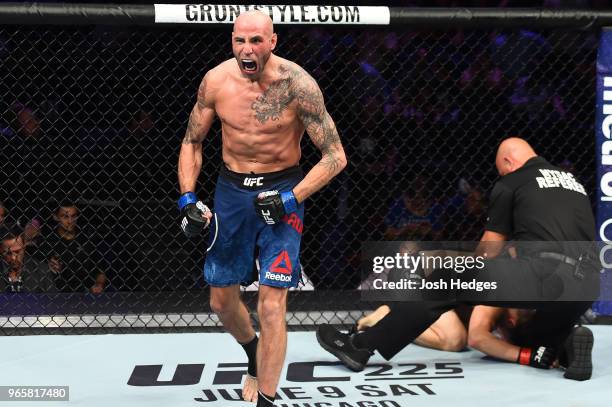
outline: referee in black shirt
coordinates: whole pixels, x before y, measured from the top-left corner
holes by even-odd
[[[525,140],[518,138],[508,138],[500,144],[496,158],[496,167],[501,177],[493,188],[486,227],[475,255],[486,256],[485,268],[475,277],[479,281],[496,282],[498,289],[477,293],[471,290],[446,290],[443,300],[393,303],[389,314],[374,326],[364,332],[350,335],[341,333],[330,325],[321,325],[317,332],[317,338],[322,347],[336,356],[354,371],[362,370],[375,349],[388,361],[430,326],[443,313],[461,303],[484,304],[515,308],[536,309],[534,317],[515,334],[514,343],[521,347],[516,362],[539,368],[549,368],[557,358],[562,366],[567,366],[565,377],[576,380],[585,380],[591,377],[591,351],[594,337],[587,327],[573,327],[599,294],[599,274],[595,260],[597,256],[594,244],[595,224],[589,199],[584,188],[573,176],[539,157]],[[506,240],[512,240],[514,248],[512,257],[505,248]],[[447,273],[455,278],[470,279],[475,275]]]

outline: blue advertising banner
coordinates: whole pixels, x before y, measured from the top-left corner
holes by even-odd
[[[612,243],[612,103],[612,28],[602,30],[597,60],[596,120],[595,130],[596,134],[597,179],[597,232],[598,240]],[[601,298],[612,299],[612,267],[602,274]],[[612,301],[602,301],[595,304],[594,310],[600,314],[612,315]],[[601,259],[603,264],[611,264],[610,259]]]

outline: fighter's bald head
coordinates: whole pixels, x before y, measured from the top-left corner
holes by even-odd
[[[521,138],[515,137],[511,137],[502,141],[498,148],[496,158],[496,166],[499,174],[503,176],[517,170],[523,166],[529,159],[538,156],[528,142]]]
[[[260,32],[268,37],[272,36],[273,32],[273,22],[269,15],[259,10],[250,10],[240,14],[235,20],[233,28],[234,32],[243,31],[249,31]]]

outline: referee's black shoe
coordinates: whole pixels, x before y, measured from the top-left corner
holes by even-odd
[[[341,361],[350,369],[356,372],[362,371],[373,353],[367,349],[359,349],[354,346],[352,342],[353,335],[346,334],[341,332],[329,324],[323,324],[318,327],[316,334],[317,340],[321,347],[335,356]]]
[[[593,333],[589,328],[582,326],[576,326],[566,340],[564,346],[567,357],[567,369],[564,375],[565,378],[579,381],[590,380],[592,373],[592,349],[594,341]]]

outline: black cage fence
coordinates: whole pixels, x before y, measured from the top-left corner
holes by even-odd
[[[84,26],[8,25],[0,26],[0,140],[2,233],[4,237],[0,302],[0,330],[4,333],[18,332],[18,328],[39,328],[46,333],[73,328],[216,327],[219,323],[208,307],[208,289],[202,278],[207,236],[190,240],[181,234],[176,203],[178,196],[176,169],[179,148],[200,79],[208,69],[231,57],[230,27],[88,25]],[[524,137],[550,162],[573,171],[592,193],[595,187],[594,124],[595,63],[598,32],[565,30],[444,28],[435,31],[405,27],[278,26],[277,54],[301,65],[318,81],[347,151],[349,166],[333,182],[307,202],[301,259],[307,285],[290,294],[288,323],[299,328],[323,322],[349,323],[370,305],[359,301],[361,243],[382,240],[478,240],[485,222],[488,191],[495,179],[494,152],[500,139],[513,135]],[[220,123],[215,123],[204,143],[204,162],[196,194],[210,204],[221,161]],[[306,172],[321,156],[304,136],[302,166]],[[9,238],[21,234],[22,247],[8,245]],[[248,290],[244,296],[252,306],[256,294]]]

